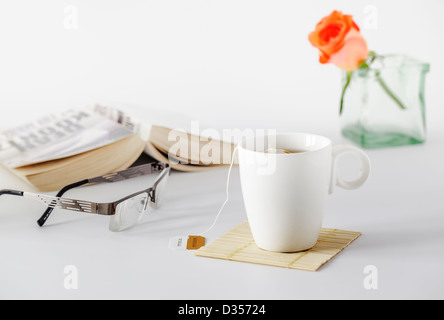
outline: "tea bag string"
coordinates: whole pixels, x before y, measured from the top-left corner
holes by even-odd
[[[235,156],[238,150],[239,146],[238,146],[234,149],[233,153],[230,166],[229,169],[226,184],[226,198],[224,202],[220,208],[212,224],[206,231],[205,231],[198,235],[201,236],[205,234],[211,230],[216,224],[224,208],[229,200],[229,187],[231,172],[234,164]]]

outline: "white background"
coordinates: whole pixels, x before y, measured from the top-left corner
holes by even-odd
[[[308,43],[307,36],[321,18],[336,9],[354,16],[371,49],[381,54],[403,53],[432,64],[426,80],[428,143],[418,146],[368,151],[373,167],[371,178],[363,188],[352,192],[338,190],[329,200],[325,226],[364,232],[360,239],[317,273],[312,273],[194,257],[188,252],[177,253],[166,248],[169,237],[202,231],[210,225],[224,198],[226,172],[172,175],[170,183],[170,195],[163,211],[128,233],[111,234],[103,218],[60,214],[52,216],[48,227],[39,230],[34,221],[40,212],[37,204],[12,197],[2,199],[0,234],[0,298],[189,298],[194,299],[399,298],[443,298],[443,205],[444,175],[443,76],[444,2],[439,0],[387,1],[193,0],[169,1],[51,0],[5,1],[0,3],[0,129],[50,111],[97,102],[122,103],[179,114],[221,128],[256,127],[321,133],[340,143],[338,116],[341,72],[334,66],[319,64],[317,51]],[[230,201],[219,223],[209,236],[210,241],[245,220],[237,170],[234,170]],[[135,182],[117,188],[78,190],[69,196],[104,202],[139,185]],[[79,267],[79,291],[70,291],[63,288],[64,267],[71,264]],[[363,289],[363,270],[366,265],[376,265],[379,271],[379,289],[374,291]],[[1,188],[30,189],[26,185],[1,168]],[[367,27],[369,7],[377,10],[377,29]],[[73,8],[77,11],[78,29],[67,28],[67,19]]]
[[[432,64],[427,79],[426,98],[429,129],[440,127],[444,102],[442,92],[444,21],[444,3],[439,0],[344,1],[240,0],[225,0],[147,1],[139,0],[117,1],[104,0],[80,1],[43,0],[39,1],[5,1],[0,4],[1,57],[0,62],[0,105],[2,109],[0,128],[14,119],[28,114],[32,118],[44,108],[64,108],[94,102],[128,103],[184,113],[197,120],[214,119],[228,125],[245,125],[266,119],[266,127],[278,127],[284,123],[296,130],[317,130],[316,124],[337,121],[340,86],[340,72],[335,66],[318,64],[318,51],[309,44],[307,37],[321,18],[336,9],[354,16],[368,42],[370,49],[382,54],[403,53]],[[68,28],[72,25],[70,18],[74,11],[77,16],[77,29]],[[371,9],[376,9],[376,30],[374,23]]]

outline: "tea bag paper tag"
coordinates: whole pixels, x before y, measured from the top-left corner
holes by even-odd
[[[205,238],[200,236],[178,236],[170,238],[169,243],[169,248],[173,250],[196,250],[200,248],[205,245]]]
[[[196,250],[204,246],[205,244],[205,237],[199,236],[189,236],[187,243],[187,249],[190,250]]]
[[[178,236],[170,238],[169,243],[169,248],[175,250],[186,250],[188,238],[188,236]]]

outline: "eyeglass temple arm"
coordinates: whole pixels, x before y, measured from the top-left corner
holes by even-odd
[[[10,195],[19,196],[23,196],[23,192],[21,191],[12,190],[8,189],[3,189],[5,190],[0,190],[0,196],[3,195]]]
[[[133,178],[150,174],[157,172],[161,172],[167,165],[160,163],[155,162],[147,164],[133,167],[131,167],[125,170],[120,171],[111,173],[101,176],[89,179],[89,183],[110,183],[117,182]]]
[[[99,214],[99,208],[107,204],[98,204],[98,203],[81,200],[71,199],[44,195],[28,192],[23,192],[23,197],[33,199],[51,208],[58,208],[73,211],[87,213],[95,214]]]
[[[68,185],[64,187],[57,193],[56,197],[61,197],[69,190],[85,185],[89,183],[89,179],[87,179]],[[48,219],[54,208],[50,207],[48,207],[41,217],[39,219],[37,223],[41,228],[45,223],[47,219]]]
[[[150,174],[154,172],[158,172],[163,170],[167,165],[160,163],[154,162],[147,164],[128,168],[128,169],[104,175],[89,179],[87,179],[68,185],[64,187],[57,193],[56,197],[61,197],[68,191],[75,188],[91,183],[97,184],[100,183],[111,183],[125,180],[136,177]],[[48,207],[46,210],[37,222],[41,228],[45,223],[51,214],[54,208]]]
[[[52,209],[55,208],[59,208],[72,211],[88,213],[97,214],[108,214],[108,210],[102,210],[105,206],[108,209],[108,207],[113,204],[101,204],[87,201],[71,199],[50,196],[27,192],[6,189],[4,190],[0,190],[0,195],[9,195],[20,196],[33,199],[47,206]]]

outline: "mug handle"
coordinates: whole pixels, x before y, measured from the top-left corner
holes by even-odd
[[[349,190],[356,189],[363,185],[366,181],[370,173],[371,166],[369,158],[365,152],[360,149],[353,146],[347,145],[338,145],[333,147],[332,154],[332,168],[330,186],[329,190],[329,194],[333,193],[334,188],[336,185],[344,189]],[[345,154],[353,154],[357,156],[361,163],[361,168],[359,176],[355,180],[351,181],[347,181],[342,179],[338,174],[338,162],[341,156]]]

